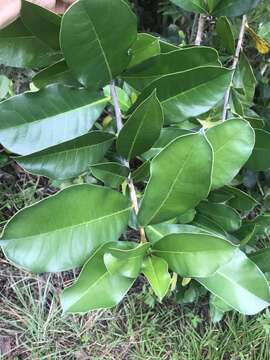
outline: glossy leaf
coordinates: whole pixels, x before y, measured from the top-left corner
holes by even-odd
[[[132,109],[133,109],[145,99],[156,89],[157,91],[157,96],[163,107],[165,118],[165,122],[168,124],[181,122],[189,118],[198,116],[208,111],[218,103],[224,96],[226,90],[230,84],[232,75],[231,71],[220,67],[210,66],[206,66],[164,76],[152,82],[141,94]]]
[[[131,60],[128,66],[129,68],[139,64],[148,59],[159,54],[160,54],[160,47],[159,38],[147,33],[140,33],[137,35],[137,39],[133,44],[131,48],[132,56]]]
[[[57,51],[52,49],[34,36],[31,32],[29,32],[20,19],[19,19],[0,31],[0,46],[1,50],[0,57],[0,63],[9,66],[21,68],[38,68],[49,65],[59,60],[63,56]]]
[[[238,230],[241,226],[241,218],[240,216],[235,209],[223,204],[215,204],[210,202],[204,201],[202,202],[201,202],[197,208],[197,210],[205,216],[211,219],[220,226],[227,232],[233,232]]]
[[[171,0],[171,2],[178,6],[182,8],[186,11],[198,13],[203,13],[207,12],[207,8],[204,0]]]
[[[270,167],[270,133],[264,130],[260,129],[256,129],[255,131],[256,139],[254,149],[246,165],[246,167],[254,171],[261,171],[268,170]]]
[[[211,234],[216,234],[216,235],[228,238],[230,236],[229,235],[221,225],[219,224],[214,220],[208,217],[201,213],[197,213],[192,223],[193,226],[196,226],[205,230],[206,231],[213,233]]]
[[[156,96],[156,90],[150,96],[139,105],[124,125],[119,134],[116,144],[118,153],[128,160],[130,160],[151,148],[155,141],[159,138],[163,123],[163,112],[159,101]]]
[[[206,135],[213,148],[214,154],[214,164],[212,178],[212,190],[229,184],[238,173],[249,158],[253,150],[255,138],[253,129],[246,120],[236,119],[232,119],[213,127],[207,131]]]
[[[34,174],[48,177],[52,179],[56,179],[61,180],[70,179],[79,175],[86,171],[89,165],[92,165],[100,162],[104,159],[104,155],[111,146],[115,138],[112,134],[95,131],[61,144],[31,155],[19,157],[15,158],[16,162],[27,171]]]
[[[146,234],[149,241],[153,244],[155,243],[166,236],[172,234],[199,234],[203,233],[204,234],[208,233],[209,235],[209,232],[201,228],[195,226],[189,225],[177,224],[164,223],[155,225],[147,226],[146,229]]]
[[[9,99],[0,104],[1,117],[0,128],[0,143],[10,151],[22,155],[27,155],[75,138],[88,132],[101,114],[108,100],[109,99],[100,97],[84,89],[78,89],[61,85],[53,85],[34,93],[28,92]]]
[[[116,273],[112,274],[108,271],[104,263],[103,258],[105,252],[108,246],[115,244],[106,244],[95,252],[86,263],[83,268],[77,281],[72,285],[64,290],[61,296],[61,304],[65,313],[85,313],[91,310],[100,309],[107,309],[116,306],[124,297],[133,284],[134,279],[122,276]]]
[[[34,84],[37,88],[41,88],[52,84],[59,83],[67,85],[75,86],[80,87],[81,85],[76,79],[74,75],[72,74],[65,61],[61,60],[42,70],[35,75],[32,80]]]
[[[226,49],[230,55],[234,55],[235,51],[235,39],[232,28],[232,24],[230,22],[227,17],[222,16],[217,20],[216,27],[217,34],[219,38],[219,42],[221,46],[221,47]]]
[[[55,272],[67,270],[83,265],[94,250],[102,244],[112,241],[116,241],[128,223],[131,208],[127,199],[120,194],[110,189],[92,185],[76,185],[68,188],[53,196],[20,211],[8,222],[4,230],[2,238],[9,241],[3,248],[6,257],[13,263],[22,268],[36,273],[45,272]]]
[[[266,279],[263,274],[255,264],[244,255],[241,251],[237,251],[231,261],[220,268],[217,271],[213,276],[203,279],[198,279],[198,281],[216,296],[220,298],[234,309],[246,315],[253,315],[261,311],[268,306],[269,306],[270,298],[269,286]]]
[[[198,67],[210,65],[219,66],[220,64],[216,50],[208,47],[202,47],[198,46],[184,49],[180,49],[167,53],[155,56],[145,61],[140,64],[129,69],[122,75],[123,79],[136,89],[141,90],[155,80],[165,75],[184,71]]]
[[[31,2],[23,0],[21,8],[21,18],[26,28],[40,40],[46,44],[53,49],[60,50],[59,37],[61,21],[60,16],[46,9]]]
[[[261,0],[233,0],[235,1],[227,0],[222,0],[217,3],[211,14],[212,15],[217,17],[219,16],[223,16],[234,17],[242,15],[257,7]]]
[[[135,279],[139,274],[141,270],[143,259],[147,251],[149,250],[150,244],[138,244],[130,242],[120,242],[117,248],[109,247],[104,256],[104,262],[107,269],[112,275],[116,273],[122,276]]]
[[[139,221],[141,225],[156,224],[168,220],[184,213],[190,209],[194,208],[203,198],[207,197],[211,183],[212,157],[212,150],[204,135],[197,133],[196,134],[186,135],[179,138],[172,142],[153,159],[151,163],[151,176],[144,195],[139,213]],[[190,174],[197,174],[193,178]],[[199,152],[200,156],[196,156]]]
[[[154,292],[160,301],[165,297],[168,292],[171,281],[171,277],[168,269],[168,265],[165,260],[156,256],[148,256],[144,261],[142,267],[142,271],[145,276],[150,284]]]
[[[114,188],[119,188],[120,185],[125,181],[129,174],[129,169],[125,166],[118,163],[112,162],[106,162],[108,163],[104,163],[96,164],[91,166],[91,171],[94,177],[101,181],[107,186]]]
[[[167,261],[169,268],[178,274],[183,277],[204,277],[213,275],[217,271],[219,267],[230,261],[237,248],[228,241],[223,238],[218,236],[200,233],[200,234],[191,234],[174,234],[166,236],[153,245],[153,251],[155,255],[160,257]]]
[[[136,18],[127,4],[121,0],[117,1],[107,0],[81,0],[72,5],[63,16],[61,30],[61,47],[63,51],[66,62],[76,76],[80,83],[92,89],[97,89],[106,85],[123,71],[127,66],[130,60],[129,48],[131,47],[137,36],[137,29]]]

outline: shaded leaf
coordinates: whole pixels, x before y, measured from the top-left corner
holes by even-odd
[[[103,160],[105,154],[112,144],[115,138],[114,135],[103,132],[94,131],[70,141],[55,146],[34,154],[15,158],[16,162],[27,171],[34,174],[48,177],[52,179],[64,180],[75,177],[86,171],[89,165],[95,164]]]
[[[252,154],[249,159],[246,165],[246,167],[254,171],[261,171],[268,170],[270,167],[270,133],[264,130],[260,129],[256,129],[255,132],[255,145]]]

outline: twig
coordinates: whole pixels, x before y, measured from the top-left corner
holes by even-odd
[[[122,117],[116,90],[115,85],[113,80],[110,85],[110,89],[111,95],[113,101],[116,119],[117,135],[120,132],[123,126]],[[138,202],[136,191],[133,181],[130,174],[127,179],[128,186],[130,191],[130,197],[134,210],[136,214],[137,215],[139,211],[139,207]],[[142,243],[146,242],[146,238],[144,229],[143,227],[139,227],[140,236],[141,240]],[[123,165],[124,165],[130,169],[130,167],[129,163],[126,159],[122,159],[122,161]]]
[[[205,19],[206,19],[204,14],[200,14],[198,22],[198,28],[195,41],[195,45],[197,46],[201,45],[202,41],[203,34],[205,23]]]
[[[237,67],[239,60],[243,44],[245,32],[245,28],[247,23],[247,17],[245,14],[242,19],[242,23],[239,35],[239,37],[235,53],[233,63],[231,67],[232,70],[235,71]],[[222,119],[223,123],[227,118],[227,115],[230,97],[231,92],[232,82],[231,83],[229,87],[226,92],[224,101],[224,105]]]
[[[190,44],[192,44],[194,40],[196,31],[198,25],[199,15],[197,14],[195,14],[192,28],[190,36]]]

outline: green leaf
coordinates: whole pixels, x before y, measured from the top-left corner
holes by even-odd
[[[245,254],[238,250],[230,262],[218,269],[216,273],[212,276],[204,279],[201,278],[197,280],[216,296],[223,300],[227,304],[237,311],[246,315],[253,315],[261,311],[265,308],[269,306],[270,298],[269,286],[266,279],[263,274],[255,264],[245,256]]]
[[[226,238],[229,237],[229,236],[223,227],[214,220],[208,217],[201,213],[197,213],[192,223],[193,226],[196,226],[206,231],[210,232],[219,236],[226,237]]]
[[[253,150],[255,137],[254,136],[254,132],[249,123],[241,119],[231,119],[219,125],[214,126],[207,131],[206,135],[213,148],[214,154],[214,164],[212,178],[212,190],[229,184],[248,160]]]
[[[230,261],[237,248],[224,238],[213,235],[200,233],[201,234],[172,234],[164,237],[153,245],[153,251],[155,255],[160,257],[167,261],[169,268],[178,274],[183,277],[204,277],[213,275],[217,271],[219,267]]]
[[[165,260],[156,256],[148,256],[144,261],[142,267],[143,274],[144,274],[151,286],[154,292],[160,301],[165,297],[169,290],[170,285],[171,281],[171,277],[168,269],[168,265]]]
[[[134,279],[122,276],[116,273],[111,274],[107,269],[104,263],[103,258],[104,254],[108,247],[115,244],[106,244],[95,252],[85,264],[81,272],[79,277],[73,285],[64,290],[61,296],[61,303],[64,313],[85,313],[92,310],[99,309],[105,309],[113,307],[120,303],[128,291],[132,286],[134,282]]]
[[[129,174],[129,169],[125,166],[122,165],[118,163],[110,162],[106,162],[108,163],[104,163],[96,164],[91,166],[91,171],[94,177],[103,182],[105,185],[116,189],[125,181]]]
[[[150,96],[139,105],[124,125],[119,134],[116,144],[118,153],[128,160],[130,160],[150,149],[155,142],[159,138],[163,123],[163,112],[159,101],[156,96],[156,92],[155,89]]]
[[[204,135],[197,133],[196,134],[186,135],[178,138],[172,142],[153,159],[151,163],[151,176],[144,195],[139,213],[139,221],[141,225],[156,224],[168,220],[185,213],[187,211],[194,208],[202,199],[207,197],[211,183],[212,159],[212,150]],[[191,176],[191,174],[196,174],[196,176]]]
[[[206,66],[208,65],[221,66],[218,58],[218,54],[215,49],[207,47],[202,47],[198,46],[184,49],[180,49],[167,53],[158,55],[151,58],[138,65],[127,70],[121,77],[132,86],[140,91],[155,80],[165,75],[184,71],[201,66]]]
[[[131,48],[132,56],[131,60],[128,66],[129,68],[139,64],[140,63],[150,58],[159,54],[160,54],[160,47],[159,38],[147,33],[140,33],[137,35],[137,39],[133,44]]]
[[[178,6],[182,8],[186,11],[198,13],[205,13],[207,12],[207,8],[204,0],[171,0],[171,2]]]
[[[180,47],[170,42],[164,41],[163,39],[159,39],[160,49],[161,49],[161,53],[166,54],[164,53],[168,53],[172,51],[179,50],[180,48]]]
[[[34,36],[31,32],[29,32],[20,19],[19,19],[0,31],[0,46],[1,50],[0,57],[0,63],[9,66],[23,68],[38,68],[49,65],[61,59],[62,55],[57,51],[52,49]]]
[[[150,176],[150,162],[148,161],[146,161],[142,163],[137,169],[133,171],[131,176],[134,183],[143,181],[144,180]]]
[[[255,199],[248,194],[244,192],[237,188],[229,186],[224,186],[224,191],[233,195],[233,199],[232,197],[228,202],[229,205],[234,208],[240,211],[251,211],[255,206],[259,205],[259,204],[256,199]]]
[[[24,24],[28,30],[40,40],[46,44],[53,49],[60,50],[59,35],[60,31],[61,19],[58,15],[42,7],[28,1],[23,0],[21,8],[21,18]]]
[[[114,135],[104,132],[94,131],[75,139],[30,155],[15,158],[16,162],[27,171],[36,175],[45,176],[52,179],[62,180],[74,178],[87,170],[89,165],[96,164],[103,160],[105,154],[111,146],[115,138]]]
[[[181,129],[176,127],[170,126],[172,127],[167,127],[162,129],[161,132],[159,139],[154,143],[150,150],[142,154],[142,158],[148,160],[152,159],[155,156],[161,151],[162,151],[164,147],[168,145],[170,142],[183,135],[186,135],[191,133],[191,131],[185,129]]]
[[[61,47],[63,51],[66,62],[81,83],[87,87],[97,89],[106,85],[123,71],[128,65],[130,58],[129,50],[136,38],[137,34],[136,27],[137,29],[136,18],[129,6],[122,0],[117,1],[105,0],[80,0],[70,7],[68,11],[63,15],[61,30]]]
[[[232,71],[220,67],[210,66],[205,66],[186,71],[172,74],[164,76],[152,82],[142,93],[138,98],[132,109],[133,110],[156,89],[157,91],[157,96],[163,107],[165,118],[165,122],[168,124],[181,122],[189,118],[198,116],[208,111],[216,105],[220,100],[224,98],[224,94],[229,86],[231,81]]]
[[[32,80],[34,84],[37,88],[41,88],[51,84],[59,83],[73,86],[80,87],[81,85],[76,79],[67,66],[66,62],[63,60],[61,60],[42,70],[35,75]]]
[[[257,251],[249,256],[252,261],[264,272],[270,272],[270,247],[268,247]]]
[[[107,269],[111,274],[117,274],[122,276],[135,279],[139,274],[141,270],[143,259],[147,251],[149,250],[150,244],[138,244],[134,243],[130,242],[120,242],[117,248],[109,247],[104,256],[104,262]]]
[[[228,18],[223,16],[218,19],[216,24],[216,28],[217,34],[219,38],[219,42],[221,46],[221,47],[226,49],[230,55],[234,55],[235,51],[235,39],[232,28],[232,25]]]
[[[88,132],[101,114],[108,100],[107,98],[101,98],[85,89],[78,89],[61,85],[53,85],[34,93],[28,92],[9,99],[0,104],[1,117],[0,128],[0,143],[10,151],[22,155],[27,155],[47,148],[75,138]]]
[[[197,208],[197,210],[205,216],[211,219],[217,224],[223,228],[226,232],[233,232],[238,230],[241,226],[241,218],[240,216],[235,209],[223,204],[215,204],[210,202],[204,201],[202,202],[201,202]]]
[[[6,225],[2,236],[3,240],[9,240],[3,248],[6,257],[17,266],[36,273],[45,272],[57,272],[71,269],[82,265],[96,248],[105,243],[118,240],[120,235],[128,224],[131,208],[127,199],[122,195],[110,189],[92,185],[76,185],[68,188],[51,197],[41,201],[17,213]]]
[[[260,129],[256,129],[255,132],[255,145],[252,154],[249,159],[246,165],[246,167],[254,171],[261,171],[268,170],[270,167],[270,133],[264,130]]]
[[[11,81],[4,75],[0,75],[0,100],[4,99],[7,95],[8,94]]]
[[[243,94],[240,98],[244,105],[248,107],[250,107],[253,103],[257,81],[255,76],[251,65],[247,57],[244,53],[242,53],[235,72],[233,79],[233,84],[234,88],[240,90]]]
[[[211,14],[212,15],[217,17],[222,16],[234,17],[242,15],[257,7],[261,0],[230,0],[222,0],[217,3]]]
[[[195,226],[189,225],[178,224],[162,223],[162,224],[147,226],[146,229],[146,234],[149,241],[153,244],[155,243],[166,236],[172,234],[190,234],[188,233],[197,234],[209,234],[209,232],[201,228]]]

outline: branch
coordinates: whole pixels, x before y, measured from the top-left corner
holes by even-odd
[[[121,130],[123,127],[122,116],[120,108],[114,81],[112,81],[110,85],[110,89],[111,95],[113,101],[116,119],[117,134],[119,134]],[[134,210],[136,214],[137,215],[139,211],[139,207],[138,202],[136,191],[133,181],[130,174],[127,179],[128,186],[130,191],[130,197]],[[146,242],[146,238],[144,228],[140,226],[139,230],[140,234],[141,242]],[[124,165],[130,169],[130,165],[128,161],[124,159],[122,159],[122,161],[123,165]]]
[[[203,33],[205,24],[205,20],[206,18],[204,14],[200,14],[198,24],[198,28],[196,37],[195,41],[195,45],[197,46],[201,45],[202,41]]]
[[[239,60],[243,44],[245,32],[245,28],[247,23],[247,17],[245,14],[242,19],[242,23],[239,35],[239,37],[236,50],[235,53],[233,63],[231,68],[234,72],[236,70]],[[227,118],[227,114],[229,105],[230,96],[231,92],[232,83],[231,83],[225,95],[223,112],[222,119],[223,123]]]

